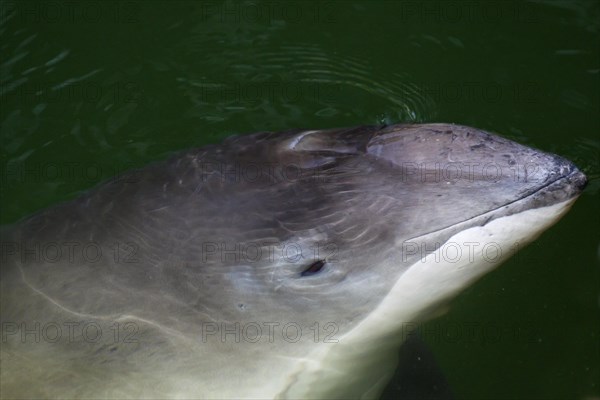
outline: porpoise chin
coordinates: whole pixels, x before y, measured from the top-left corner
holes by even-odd
[[[1,306],[1,395],[12,398],[294,398],[377,398],[393,373],[404,327],[428,319],[456,295],[542,233],[566,213],[586,185],[586,176],[567,160],[474,128],[448,124],[427,124],[268,132],[228,138],[223,143],[186,151],[164,161],[120,175],[72,201],[52,207],[2,229]]]

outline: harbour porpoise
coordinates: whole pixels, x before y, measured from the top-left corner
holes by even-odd
[[[115,177],[78,198],[42,211],[2,229],[1,304],[1,393],[9,398],[281,398],[378,398],[393,373],[405,327],[432,317],[461,291],[553,225],[568,210],[586,185],[586,177],[569,161],[472,127],[435,123],[258,133],[227,138],[223,143],[184,151],[169,159]]]

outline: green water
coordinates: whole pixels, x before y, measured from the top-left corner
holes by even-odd
[[[592,181],[571,212],[534,244],[458,298],[449,313],[424,326],[425,336],[458,399],[585,399],[600,396],[599,198],[600,194],[600,8],[598,2],[513,2],[507,1],[423,2],[410,1],[368,2],[160,2],[60,2],[0,1],[1,223],[11,223],[35,211],[73,197],[118,172],[166,157],[174,151],[217,141],[231,134],[294,128],[322,128],[386,122],[455,122],[497,132],[517,141],[569,158],[587,173]]]

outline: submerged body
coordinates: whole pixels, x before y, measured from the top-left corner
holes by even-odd
[[[1,290],[2,349],[1,388],[4,396],[58,398],[377,398],[392,374],[406,327],[429,317],[447,301],[554,223],[568,210],[585,185],[585,176],[566,160],[472,128],[443,124],[429,124],[256,134],[228,139],[222,144],[191,150],[104,184],[80,198],[36,214],[3,232]]]

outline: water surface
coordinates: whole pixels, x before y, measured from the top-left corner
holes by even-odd
[[[0,223],[9,224],[39,209],[71,198],[119,172],[163,158],[180,149],[212,143],[230,135],[257,131],[405,122],[455,122],[493,131],[525,144],[562,155],[576,162],[591,178],[591,184],[568,216],[523,252],[460,296],[448,314],[427,324],[422,331],[458,399],[508,399],[513,398],[582,399],[600,395],[599,246],[600,58],[599,47],[600,11],[597,1],[513,2],[509,1],[421,2],[412,1],[246,2],[15,2],[0,2],[1,156],[2,183]]]

